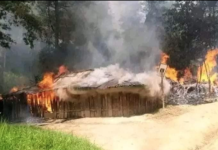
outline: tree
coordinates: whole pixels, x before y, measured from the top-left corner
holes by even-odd
[[[43,34],[43,38],[48,44],[41,52],[40,57],[41,65],[42,72],[54,70],[53,71],[61,65],[65,64],[66,65],[70,64],[68,67],[73,67],[71,69],[79,69],[78,66],[83,66],[81,61],[87,60],[86,67],[90,65],[92,57],[89,46],[89,43],[92,43],[93,47],[98,50],[102,55],[106,57],[110,57],[108,51],[105,41],[109,38],[101,33],[102,31],[99,27],[104,19],[108,17],[107,10],[102,6],[102,2],[97,2],[61,1],[58,2],[58,10],[55,7],[55,2],[44,1],[38,3],[38,8],[39,12],[42,17],[44,30]],[[59,21],[57,23],[57,12],[58,11]],[[57,38],[59,47],[57,50]]]
[[[10,26],[12,25],[25,27],[26,31],[23,36],[23,38],[24,42],[32,48],[33,48],[35,40],[40,37],[41,25],[40,18],[32,12],[32,6],[31,8],[33,2],[11,1],[2,1],[0,4],[0,18],[2,21],[0,24],[0,47],[2,47],[1,52],[1,56],[0,60],[4,60],[0,63],[0,92],[4,91],[3,90],[4,80],[3,76],[4,72],[4,67],[5,57],[4,48],[10,48],[10,45],[15,42],[11,37],[11,36],[7,31],[11,30]]]
[[[162,17],[163,13],[166,8],[165,9],[164,4],[167,2],[161,1],[148,1],[146,2],[147,6],[146,9],[144,11],[148,12],[146,14],[145,25],[149,27],[153,27],[155,26],[156,28],[156,32],[158,33],[162,33],[158,31],[160,31],[163,30],[162,25]]]
[[[175,67],[179,70],[183,70],[190,65],[191,60],[195,60],[201,57],[206,55],[207,50],[211,49],[215,47],[217,43],[217,31],[218,20],[217,13],[213,13],[214,9],[211,9],[207,2],[203,1],[195,1],[197,2],[189,1],[183,2],[176,2],[173,7],[167,10],[164,15],[163,22],[164,27],[165,31],[165,35],[163,39],[163,49],[170,57],[169,62],[168,62],[171,67]],[[215,3],[213,3],[213,7],[215,7]]]
[[[48,44],[44,47],[40,53],[39,57],[41,65],[40,67],[43,73],[44,72],[49,71],[53,71],[61,65],[64,64],[65,57],[67,56],[67,52],[66,47],[71,43],[72,39],[72,35],[75,30],[75,22],[76,20],[74,18],[75,14],[71,10],[71,8],[75,6],[73,5],[78,2],[58,1],[40,1],[42,2],[38,2],[37,8],[41,17],[42,17],[43,23],[43,39]]]
[[[72,42],[74,36],[72,34],[74,33],[76,24],[81,23],[75,12],[76,12],[78,8],[77,8],[80,3],[85,3],[85,2],[55,1],[39,1],[37,7],[38,12],[39,10],[39,14],[42,18],[43,26],[44,29],[43,32],[43,38],[47,43],[49,45],[57,48],[60,43],[64,43],[68,44]],[[82,26],[81,24],[79,25]]]
[[[9,48],[11,43],[15,42],[14,41],[11,37],[10,34],[5,33],[12,28],[9,27],[12,25],[18,26],[22,26],[28,31],[24,33],[24,37],[23,39],[27,45],[30,45],[30,47],[33,47],[33,41],[37,39],[39,34],[41,30],[41,24],[40,19],[37,15],[32,12],[31,3],[33,2],[27,2],[15,1],[17,2],[11,1],[5,1],[0,3],[0,19],[3,20],[3,23],[0,23],[0,46],[2,47]]]

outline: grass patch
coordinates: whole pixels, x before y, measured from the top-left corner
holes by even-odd
[[[28,125],[10,125],[6,123],[0,123],[0,150],[100,150],[100,148],[88,142],[88,140],[80,138],[70,135],[58,132],[40,129],[40,128]]]

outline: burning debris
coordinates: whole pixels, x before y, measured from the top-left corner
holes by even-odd
[[[217,74],[217,73],[213,71],[214,67],[216,67],[216,57],[218,54],[218,49],[214,49],[216,50],[209,50],[207,54],[203,63],[203,64],[198,67],[197,78],[198,79],[195,79],[188,68],[185,69],[184,77],[178,79],[177,75],[177,71],[173,68],[168,68],[166,73],[166,77],[167,77],[172,86],[172,87],[168,96],[168,104],[195,104],[193,105],[216,101],[216,99],[218,95]],[[169,57],[165,54],[163,54],[162,57],[163,63],[166,62]]]
[[[169,94],[167,97],[167,102],[168,104],[177,105],[186,104],[190,104],[194,105],[207,103],[210,102],[214,102],[218,96],[218,87],[214,86],[215,87],[212,87],[213,92],[211,94],[209,91],[209,85],[207,84],[191,84],[183,85],[175,82],[171,89]]]
[[[214,67],[216,67],[217,63],[216,62],[216,57],[218,54],[218,49],[216,49],[214,50],[208,51],[208,52],[205,58],[205,61],[202,66],[198,68],[198,81],[201,82],[210,82],[212,84],[217,84],[214,82],[217,82],[217,73],[213,71]]]

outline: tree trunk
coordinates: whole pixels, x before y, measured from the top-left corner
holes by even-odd
[[[215,18],[216,20],[215,15],[215,6],[213,6],[213,41],[212,39],[213,49],[215,49],[216,44],[215,46],[216,42],[215,44],[216,40],[216,25],[215,21],[216,23]]]
[[[59,47],[59,2],[57,1],[55,1],[55,20],[56,18],[55,22],[56,20],[55,25],[55,46],[57,50]]]
[[[49,32],[49,34],[47,35],[49,35],[47,39],[48,41],[48,45],[51,46],[52,40],[52,33],[55,32],[55,31],[51,23],[52,23],[50,11],[51,3],[49,0],[47,3],[47,12],[48,18],[49,20],[47,25]]]

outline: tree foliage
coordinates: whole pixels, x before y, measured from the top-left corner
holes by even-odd
[[[12,25],[16,26],[20,26],[25,27],[26,31],[23,38],[24,42],[32,48],[33,46],[33,42],[40,36],[38,36],[41,30],[41,22],[39,16],[38,16],[33,13],[31,5],[33,2],[12,1],[2,1],[0,4],[0,21],[1,19],[0,26],[0,46],[5,48],[9,48],[11,43],[15,42],[7,31],[10,30]]]
[[[43,40],[47,42],[48,45],[41,51],[40,56],[41,68],[43,72],[48,71],[54,70],[59,66],[64,64],[69,66],[69,68],[74,69],[81,65],[83,60],[82,58],[86,59],[87,63],[91,61],[91,54],[87,60],[85,55],[89,55],[90,51],[88,47],[89,42],[93,43],[93,45],[96,49],[100,50],[99,52],[107,56],[107,49],[104,42],[106,37],[102,37],[100,32],[99,25],[106,15],[107,10],[100,6],[94,2],[64,1],[58,1],[58,16],[56,15],[55,6],[55,2],[50,1],[38,2],[38,7],[39,13],[42,18],[43,22]],[[98,18],[99,21],[93,22],[91,18],[87,17],[88,16]],[[56,43],[58,37],[58,49]],[[57,16],[59,21],[56,22]],[[93,8],[96,7],[96,12]],[[92,7],[92,10],[88,8]],[[91,14],[87,13],[90,11]],[[98,12],[101,11],[101,13]]]
[[[1,1],[0,6],[0,45],[1,49],[0,54],[0,92],[3,92],[4,82],[4,78],[5,62],[5,53],[3,48],[10,48],[11,44],[16,42],[13,40],[9,31],[11,30],[11,26],[23,27],[26,31],[23,35],[23,39],[26,45],[29,45],[32,49],[34,45],[34,41],[40,37],[41,29],[41,22],[40,17],[36,15],[33,11],[33,7],[34,2],[14,1]]]
[[[212,2],[198,1],[195,2],[191,1],[187,1],[183,2],[177,2],[169,9],[165,11],[164,16],[163,23],[165,31],[165,35],[163,39],[163,49],[170,57],[169,61],[169,65],[178,69],[184,69],[190,65],[191,60],[195,60],[200,57],[204,56],[208,49],[212,49],[216,46],[218,38],[217,35],[218,31],[217,27],[218,23],[217,9],[216,2]]]

